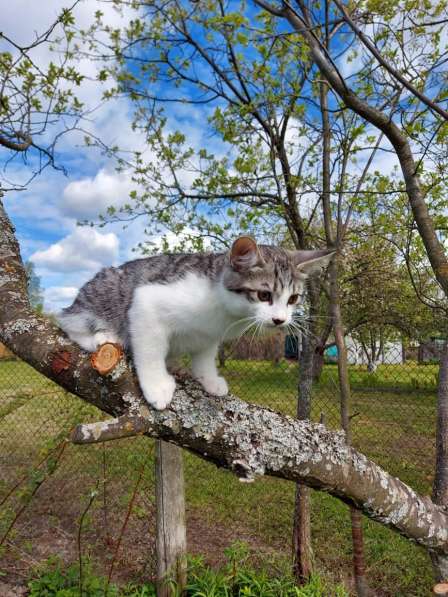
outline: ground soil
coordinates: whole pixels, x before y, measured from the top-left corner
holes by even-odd
[[[25,596],[27,581],[48,558],[55,555],[66,564],[77,562],[79,553],[78,536],[80,516],[88,503],[87,497],[79,510],[79,497],[71,499],[66,487],[57,488],[53,482],[50,486],[42,487],[32,501],[32,507],[24,511],[14,526],[5,543],[5,549],[0,561],[1,578],[0,591],[1,597]],[[132,513],[122,534],[123,525],[127,509],[119,498],[114,501],[109,498],[106,509],[100,492],[84,519],[81,536],[81,552],[93,562],[95,571],[102,576],[108,576],[113,561],[112,581],[120,585],[129,582],[142,582],[154,580],[155,562],[155,524],[154,507],[141,493],[137,496]],[[207,554],[207,563],[213,566],[220,566],[224,560],[224,550],[237,540],[245,542],[256,556],[260,556],[265,562],[279,552],[279,546],[268,546],[248,530],[217,523],[205,511],[189,510],[187,514],[187,536],[189,553],[193,555]]]

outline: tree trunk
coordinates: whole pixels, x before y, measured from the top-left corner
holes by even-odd
[[[330,286],[330,310],[332,318],[333,330],[338,353],[338,376],[340,395],[341,424],[346,436],[346,441],[350,444],[350,427],[349,410],[351,395],[348,368],[348,362],[340,304],[338,269],[337,258],[335,257],[329,266]],[[331,191],[331,170],[330,166],[331,148],[331,131],[328,113],[328,85],[324,82],[320,82],[320,97],[323,133],[322,201],[325,233],[328,246],[334,246],[335,239],[332,224],[332,214],[330,201]],[[358,597],[367,597],[369,592],[365,575],[365,562],[361,513],[350,505],[350,513],[352,529],[353,559],[353,568],[356,590]],[[344,240],[339,237],[341,229],[340,210],[338,210],[338,219],[336,224],[338,245]],[[327,28],[329,15],[329,5],[326,1],[325,6]]]
[[[313,362],[312,378],[314,382],[318,382],[322,373],[323,368],[324,364],[324,347],[318,346],[315,351]]]
[[[311,530],[310,517],[311,513],[310,494],[310,488],[298,482],[296,485],[293,533],[293,573],[297,585],[305,584],[309,579],[313,570],[313,555],[311,539]]]
[[[293,526],[293,573],[298,585],[306,583],[312,574],[313,566],[313,554],[311,540],[311,527],[310,516],[311,512],[310,499],[310,489],[299,482],[296,487],[295,504]],[[300,373],[298,391],[297,418],[301,420],[311,419],[311,407],[314,359],[316,346],[316,318],[310,317],[309,332],[308,336],[302,335],[302,349],[299,364]],[[309,285],[310,315],[316,315],[319,290],[312,280]]]
[[[310,489],[299,482],[296,486],[295,504],[293,524],[293,573],[298,585],[306,583],[312,574],[313,552],[312,554],[310,519]],[[311,410],[311,394],[314,345],[307,338],[303,338],[300,366],[300,375],[298,397],[297,418],[301,420],[309,419]]]
[[[339,288],[337,262],[338,261],[334,260],[330,265],[330,295],[334,334],[338,352],[338,375],[341,404],[341,423],[345,433],[347,443],[351,442],[349,410],[351,398],[351,391],[348,370],[348,362],[340,308]],[[352,506],[350,506],[350,512],[352,531],[353,555],[353,565],[356,590],[358,597],[367,597],[369,593],[365,572],[365,564],[364,547],[362,525],[362,517],[360,511]]]
[[[332,330],[332,325],[330,319],[321,333],[319,340],[316,345],[313,363],[313,381],[315,382],[319,381],[324,366],[325,350],[328,340]]]
[[[225,366],[227,357],[225,347],[223,343],[221,343],[218,350],[218,361],[219,367],[224,368]]]
[[[445,508],[448,508],[448,342],[445,342],[443,351],[441,356],[440,363],[438,386],[437,411],[436,450],[435,476],[434,481],[432,498],[435,503]],[[448,556],[433,553],[432,557],[435,579],[437,582],[442,581],[448,582]]]
[[[376,360],[369,359],[367,366],[367,371],[370,373],[375,373],[377,369],[378,365],[378,364]]]
[[[186,531],[184,481],[182,451],[180,447],[157,439],[156,444],[155,474],[156,484],[156,544],[157,566],[157,597],[172,597],[183,594],[186,584]],[[168,580],[174,580],[176,584],[176,589],[169,585]]]

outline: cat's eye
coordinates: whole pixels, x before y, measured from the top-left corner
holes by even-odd
[[[290,296],[288,300],[288,305],[291,305],[297,303],[299,297],[298,294],[294,294]]]
[[[272,300],[272,293],[269,291],[258,291],[257,294],[259,300],[263,302],[271,302]]]

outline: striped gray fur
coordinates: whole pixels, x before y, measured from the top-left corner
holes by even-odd
[[[258,245],[261,259],[257,267],[246,270],[237,271],[231,267],[228,253],[208,253],[162,254],[130,261],[118,267],[110,267],[104,268],[82,287],[72,305],[63,310],[61,320],[63,326],[63,315],[73,315],[81,313],[89,313],[93,316],[88,320],[89,332],[94,333],[101,331],[97,323],[102,320],[111,326],[127,347],[129,343],[129,336],[127,315],[136,288],[150,283],[169,284],[183,278],[188,272],[194,272],[215,282],[221,281],[228,290],[245,292],[249,300],[255,300],[254,293],[259,290],[269,290],[276,296],[280,295],[284,288],[290,288],[292,294],[300,291],[305,277],[297,268],[295,253],[275,246]]]

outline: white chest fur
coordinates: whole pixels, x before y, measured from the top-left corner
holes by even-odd
[[[228,392],[226,381],[219,376],[216,369],[215,358],[218,345],[227,327],[239,318],[232,317],[224,307],[222,290],[215,284],[206,278],[193,274],[188,274],[181,280],[168,284],[150,284],[140,287],[135,291],[133,301],[128,313],[130,334],[133,356],[141,388],[147,401],[156,408],[164,409],[171,400],[175,387],[175,381],[167,372],[165,359],[169,354],[174,355],[188,353],[192,354],[192,373],[210,393],[222,395]]]
[[[242,326],[233,325],[238,319],[236,315],[231,315],[223,303],[223,291],[219,284],[211,281],[207,278],[191,273],[174,283],[164,284],[147,284],[136,289],[132,306],[129,313],[129,319],[132,336],[144,331],[148,342],[150,342],[151,332],[160,326],[164,329],[169,340],[169,354],[177,355],[185,352],[192,353],[199,351],[214,342],[219,342],[224,337],[229,338],[238,335]]]

